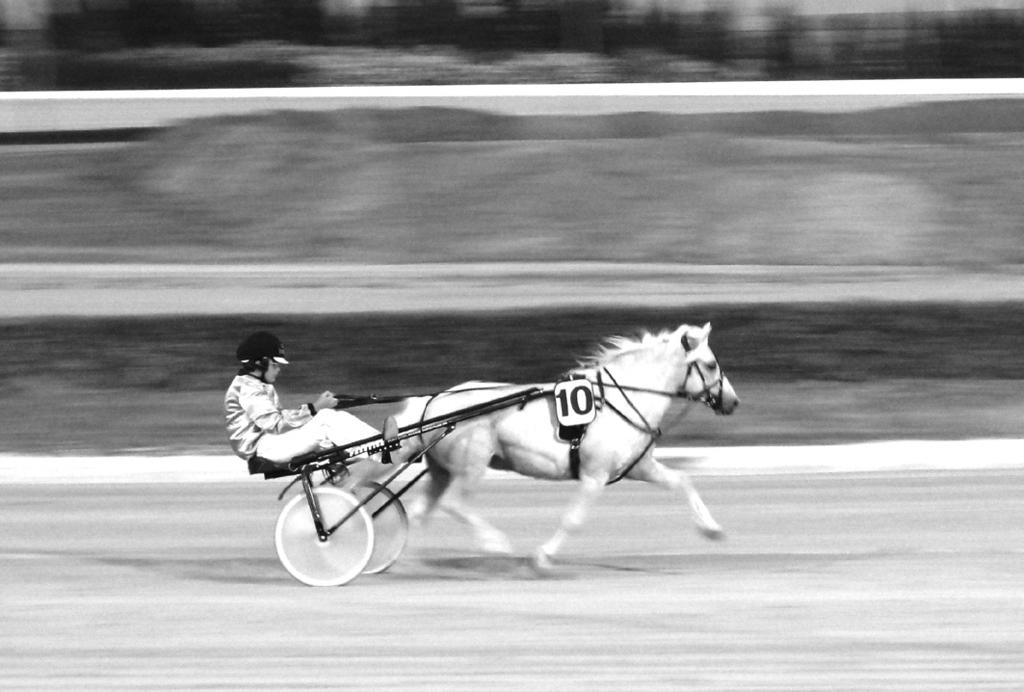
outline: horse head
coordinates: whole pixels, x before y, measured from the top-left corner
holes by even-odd
[[[710,323],[706,323],[703,327],[684,325],[680,326],[673,335],[682,351],[682,363],[681,382],[677,391],[679,396],[704,403],[717,413],[725,415],[731,414],[739,404],[739,399],[709,345]]]

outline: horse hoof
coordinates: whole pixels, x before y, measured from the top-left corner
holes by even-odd
[[[702,536],[709,540],[716,541],[725,540],[725,533],[723,529],[717,525],[713,527],[699,527],[698,529]]]
[[[530,565],[534,572],[540,576],[549,576],[554,572],[555,568],[550,556],[539,548],[533,555],[530,561]]]
[[[493,556],[510,556],[514,553],[512,546],[509,544],[501,544],[499,545],[487,545],[482,548],[484,553]]]
[[[481,548],[486,554],[502,556],[508,556],[513,554],[513,547],[507,536],[501,535],[499,536],[492,536],[487,538],[481,542]]]

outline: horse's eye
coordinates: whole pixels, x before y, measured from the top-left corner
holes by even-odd
[[[718,370],[718,366],[717,362],[712,362],[707,365],[707,367],[708,371],[712,373],[716,372]]]

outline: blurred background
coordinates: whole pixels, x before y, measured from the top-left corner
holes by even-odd
[[[1,0],[0,9],[0,85],[7,89],[87,89],[286,86],[302,85],[732,80],[737,79],[793,79],[1014,77],[1024,72],[1024,10],[1016,0],[863,0],[857,3],[829,0]]]
[[[224,454],[221,396],[233,374],[236,342],[255,328],[271,328],[284,339],[294,364],[279,384],[285,403],[297,404],[325,387],[357,394],[424,393],[475,378],[516,382],[551,381],[605,336],[712,321],[712,344],[745,404],[732,419],[694,413],[665,442],[707,445],[840,442],[900,438],[1019,437],[1024,411],[1019,345],[1024,337],[1024,94],[874,108],[853,103],[830,113],[768,106],[730,114],[621,113],[534,117],[452,108],[289,110],[187,120],[154,127],[47,138],[45,132],[0,133],[0,235],[4,250],[0,319],[7,367],[0,373],[0,452],[96,453],[197,451]],[[0,0],[0,86],[11,98],[33,91],[373,85],[657,82],[1020,77],[1024,71],[1024,10],[1017,1],[977,0],[878,2],[798,1],[508,0],[504,2],[426,0]],[[429,297],[444,289],[465,299],[456,312]],[[312,296],[336,290],[335,310],[311,309]],[[407,298],[376,305],[372,296],[400,284]],[[510,262],[530,267],[512,277],[486,268]],[[580,262],[599,263],[584,278],[565,271]],[[598,306],[585,299],[600,290],[616,295]],[[424,284],[396,270],[422,266]],[[631,281],[621,292],[601,272]],[[364,415],[376,425],[387,411],[371,410]]]

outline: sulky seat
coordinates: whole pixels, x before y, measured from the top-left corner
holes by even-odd
[[[263,474],[265,479],[270,479],[295,475],[299,472],[290,468],[290,466],[283,466],[276,464],[265,458],[255,455],[248,460],[248,467],[250,475]]]

